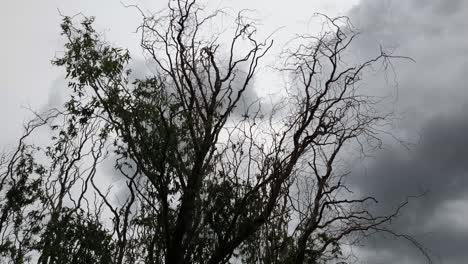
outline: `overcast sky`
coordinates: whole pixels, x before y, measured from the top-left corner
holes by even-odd
[[[411,203],[395,226],[397,230],[412,234],[428,248],[436,263],[468,263],[468,93],[467,89],[468,61],[468,1],[460,0],[293,0],[284,1],[252,0],[212,0],[209,5],[239,9],[256,9],[263,24],[262,31],[271,32],[280,27],[285,27],[275,36],[283,41],[293,34],[314,30],[317,26],[309,21],[314,12],[322,12],[330,16],[349,15],[353,23],[362,33],[352,50],[362,57],[375,55],[380,45],[393,49],[399,54],[412,57],[416,62],[396,62],[394,77],[387,86],[397,87],[392,92],[396,99],[395,109],[400,118],[394,131],[406,140],[417,143],[408,152],[396,147],[379,154],[366,166],[366,174],[356,170],[354,184],[363,192],[373,194],[380,198],[382,208],[389,208],[406,196],[428,191],[426,196]],[[132,33],[139,22],[138,12],[125,8],[116,0],[96,1],[56,0],[34,1],[3,1],[0,11],[0,90],[0,149],[11,144],[21,131],[21,125],[28,117],[27,107],[39,110],[46,106],[58,103],[65,88],[60,69],[50,67],[50,61],[62,48],[62,41],[59,35],[60,12],[66,15],[71,15],[81,12],[87,15],[96,16],[98,28],[106,32],[106,38],[119,45],[137,50],[138,35]],[[366,249],[358,251],[368,263],[423,263],[424,259],[409,244],[399,241],[376,239],[368,242]],[[150,10],[159,10],[166,1],[126,1]],[[381,78],[377,77],[366,81],[366,88],[385,93]],[[268,94],[267,85],[261,86],[269,80],[258,80],[256,88],[259,94]]]

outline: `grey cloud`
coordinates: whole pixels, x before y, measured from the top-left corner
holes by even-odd
[[[394,50],[395,54],[409,56],[417,62],[411,63],[407,61],[395,61],[397,79],[399,84],[398,97],[398,107],[401,112],[405,112],[410,122],[406,122],[410,129],[414,129],[439,112],[447,113],[456,110],[460,110],[460,105],[467,101],[468,97],[465,82],[465,78],[468,73],[468,42],[468,20],[464,19],[468,12],[468,1],[443,1],[439,0],[423,1],[416,0],[408,1],[397,1],[381,0],[375,1],[363,0],[360,5],[356,6],[350,13],[353,23],[363,32],[355,48],[355,53],[367,56],[378,52],[379,45]]]
[[[257,92],[255,82],[255,75],[251,80],[244,91],[242,96],[232,114],[234,118],[239,118],[246,114],[247,111],[258,111],[259,103],[261,102],[263,110],[268,111],[271,107],[267,100],[262,100],[265,98],[260,98]],[[143,79],[158,74],[158,67],[155,62],[153,62],[151,58],[146,61],[140,60],[133,60],[128,67],[132,69],[132,78],[137,79]],[[232,97],[234,98],[243,86],[247,72],[248,65],[241,64],[237,70],[236,76],[231,84],[233,90]],[[172,89],[170,86],[168,89]]]
[[[415,148],[408,153],[395,152],[381,155],[375,163],[371,165],[366,174],[362,174],[357,179],[356,184],[360,187],[389,202],[395,202],[406,196],[428,191],[427,196],[419,200],[425,205],[418,209],[418,214],[423,217],[434,213],[434,209],[444,202],[463,198],[468,188],[468,138],[465,134],[468,130],[468,120],[464,111],[455,115],[436,118],[427,124],[421,140]]]
[[[443,263],[463,263],[462,259],[468,259],[468,252],[464,249],[468,242],[468,226],[456,226],[453,220],[462,221],[467,220],[463,217],[468,211],[468,139],[465,134],[468,130],[468,121],[465,111],[453,115],[435,118],[427,124],[421,141],[418,145],[408,156],[400,152],[390,153],[380,156],[376,162],[370,166],[366,174],[357,174],[354,178],[354,184],[364,193],[376,196],[381,201],[379,213],[388,212],[406,197],[427,192],[423,197],[410,200],[410,204],[405,208],[400,218],[391,227],[398,232],[412,235],[426,247],[435,259],[440,258]],[[414,257],[412,264],[424,260],[409,244],[398,241],[376,239],[368,241],[373,248],[380,251],[389,250],[399,257],[394,257],[395,261],[382,263],[400,263],[402,256]],[[444,210],[447,206],[458,201],[462,201],[450,210]],[[451,212],[457,215],[451,216]]]
[[[395,61],[395,68],[399,85],[397,111],[404,114],[396,133],[407,135],[419,130],[422,135],[420,143],[408,154],[403,155],[398,151],[381,155],[369,168],[367,174],[355,175],[355,184],[362,192],[377,195],[386,213],[406,196],[429,191],[425,197],[415,200],[404,210],[402,218],[394,224],[395,229],[412,234],[427,247],[444,263],[467,263],[468,228],[455,224],[452,218],[466,220],[462,216],[467,214],[468,170],[468,114],[468,107],[463,107],[468,101],[467,81],[468,69],[468,1],[460,0],[362,0],[349,14],[353,23],[364,33],[356,40],[353,52],[367,58],[376,54],[380,44],[402,55],[411,56],[417,63]],[[96,2],[88,1],[68,7],[73,2],[67,1],[61,9],[65,14],[74,14],[74,10],[93,9],[100,22],[108,26],[118,25],[119,30],[113,30],[109,35],[125,45],[135,40],[126,34],[135,30],[135,24],[127,22],[134,20],[122,19],[129,11],[114,3],[110,13],[108,1],[94,8]],[[417,263],[425,260],[408,244],[398,240],[374,238],[368,241],[368,250],[376,252],[368,257],[365,263]],[[48,12],[38,12],[34,6],[27,9],[32,12],[26,31],[22,26],[13,28],[25,36],[37,37],[30,32],[40,32],[41,36],[55,36],[50,38],[55,45],[59,18],[55,17],[56,5],[47,0]],[[36,69],[24,68],[12,77],[23,76],[23,72],[33,72],[44,67],[57,48],[50,44],[52,54],[45,53],[46,42],[38,48],[37,41],[21,41],[22,44],[33,43],[34,47],[20,48],[14,57],[8,57],[5,67],[12,68],[8,59],[21,62],[28,60],[17,57],[18,53],[31,54],[27,59],[33,61],[44,60],[46,64],[32,64]],[[311,13],[315,11],[300,0],[288,5],[291,9],[281,11],[279,15],[270,15],[271,20],[283,24],[307,17],[296,12]],[[44,82],[53,78],[41,71],[27,79],[34,83],[15,85],[10,89],[17,89],[20,85],[33,87],[28,90],[21,90],[15,98],[29,94],[34,97],[47,93]],[[55,86],[58,92],[51,91],[48,104],[55,106],[63,101],[61,91],[66,91],[66,86],[58,81]],[[367,85],[378,93],[385,93],[381,87],[382,79],[370,79]],[[14,107],[2,108],[6,113],[2,120],[19,120],[19,114],[5,111]],[[237,1],[239,6],[253,5],[264,6],[264,1]],[[2,136],[15,134],[18,128],[10,129],[11,121],[5,127]],[[245,95],[249,102],[256,100],[256,90],[252,89]],[[272,14],[271,6],[277,6],[280,1],[264,7]],[[446,211],[447,204],[456,207]],[[140,72],[139,66],[135,66],[135,72]],[[5,46],[4,50],[10,50],[11,46]],[[7,98],[1,102],[7,106]],[[110,168],[113,164],[104,164]]]
[[[468,258],[468,224],[464,225],[468,211],[468,97],[466,81],[468,74],[468,32],[468,1],[418,0],[402,1],[380,0],[363,0],[349,14],[353,22],[363,33],[356,43],[353,51],[360,56],[369,56],[378,52],[379,44],[399,54],[412,57],[416,62],[395,61],[396,79],[398,83],[396,111],[402,114],[402,119],[393,133],[404,135],[402,139],[412,141],[420,135],[419,141],[409,152],[395,150],[383,153],[367,167],[367,172],[357,171],[353,177],[355,187],[363,193],[375,195],[380,200],[378,212],[389,212],[407,196],[428,192],[425,196],[411,201],[393,227],[396,231],[411,234],[427,248],[437,263],[465,263]],[[367,250],[376,252],[367,257],[365,263],[424,263],[424,258],[410,245],[399,240],[386,239],[375,237],[367,241]],[[377,94],[386,93],[379,83],[383,83],[381,77],[372,77],[367,84],[368,88],[375,89]]]

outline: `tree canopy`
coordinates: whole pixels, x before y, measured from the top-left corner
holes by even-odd
[[[193,0],[169,1],[167,10],[154,14],[141,13],[143,19],[138,31],[141,35],[141,47],[153,71],[144,78],[134,78],[129,51],[106,42],[93,27],[94,17],[64,17],[61,26],[66,51],[52,63],[66,70],[70,97],[64,106],[39,115],[27,125],[16,149],[1,159],[0,182],[0,259],[2,263],[24,263],[35,262],[44,264],[87,263],[321,263],[346,262],[349,255],[346,249],[361,238],[376,232],[391,232],[386,226],[399,212],[405,202],[386,215],[375,215],[369,207],[377,202],[373,197],[356,197],[346,185],[347,171],[340,167],[340,161],[352,150],[360,153],[381,146],[381,131],[390,117],[378,110],[378,99],[361,93],[359,85],[366,70],[375,65],[386,67],[394,57],[384,51],[358,64],[346,60],[346,54],[357,33],[346,17],[330,18],[322,14],[323,30],[318,36],[300,35],[285,49],[275,70],[286,77],[288,83],[278,85],[282,98],[270,103],[260,99],[246,97],[252,90],[259,66],[273,44],[272,38],[258,39],[256,22],[241,12],[234,16],[222,10],[208,11]],[[36,131],[45,127],[52,136],[45,146],[29,141]],[[219,32],[210,31],[218,17],[232,20],[234,26]],[[115,162],[111,172],[103,173],[104,161]]]

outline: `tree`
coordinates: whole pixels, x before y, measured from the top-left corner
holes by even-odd
[[[389,117],[377,111],[377,99],[359,93],[358,84],[367,69],[376,64],[386,66],[394,56],[384,52],[360,64],[351,65],[345,61],[347,49],[357,34],[345,17],[331,18],[324,16],[324,30],[320,36],[300,35],[282,57],[284,64],[277,69],[289,78],[284,98],[268,107],[260,101],[253,100],[239,110],[261,61],[273,45],[272,39],[258,40],[255,22],[241,12],[233,19],[235,26],[220,33],[210,31],[218,17],[231,17],[221,9],[210,14],[193,0],[170,1],[166,12],[149,15],[142,12],[143,21],[138,30],[141,34],[141,47],[154,67],[154,74],[138,80],[132,77],[129,52],[105,42],[92,26],[94,19],[85,17],[77,25],[76,18],[64,17],[61,29],[66,41],[64,54],[52,62],[66,70],[71,95],[64,108],[39,115],[29,123],[16,151],[4,159],[0,185],[2,200],[0,207],[1,259],[7,263],[23,263],[35,260],[39,263],[223,263],[237,260],[246,263],[322,263],[346,258],[343,245],[373,232],[390,232],[385,225],[397,216],[404,203],[387,216],[372,215],[369,205],[377,201],[372,197],[355,198],[345,184],[346,173],[336,168],[342,153],[348,146],[359,146],[359,151],[380,146],[379,131]],[[26,143],[35,129],[47,126],[53,135],[46,147]],[[99,164],[108,159],[115,160],[114,173],[121,184],[115,186],[100,175]],[[231,34],[228,41],[222,41],[226,34]]]

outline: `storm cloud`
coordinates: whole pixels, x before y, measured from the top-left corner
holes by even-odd
[[[468,39],[468,0],[362,0],[348,12],[352,22],[362,33],[356,41],[352,51],[358,57],[365,59],[377,55],[381,46],[397,54],[411,57],[415,62],[404,60],[394,61],[395,71],[389,83],[398,85],[396,89],[387,89],[381,85],[386,81],[382,75],[366,79],[365,89],[370,89],[377,94],[393,93],[395,112],[401,116],[394,131],[401,139],[415,143],[409,151],[396,146],[392,150],[380,153],[366,168],[366,172],[356,170],[352,177],[354,187],[362,193],[376,196],[380,202],[378,206],[382,212],[389,212],[408,196],[426,193],[423,197],[412,199],[393,226],[396,231],[412,235],[426,248],[436,263],[466,263],[468,258],[468,162]],[[50,60],[61,46],[59,31],[60,18],[57,12],[57,6],[64,14],[74,14],[80,11],[90,15],[96,15],[102,24],[113,25],[113,31],[107,32],[109,38],[124,46],[134,43],[138,35],[129,35],[138,24],[137,14],[131,13],[117,1],[50,1],[38,2],[10,1],[3,7],[0,19],[5,39],[0,45],[5,59],[0,80],[3,95],[0,99],[1,121],[3,128],[0,141],[2,145],[12,142],[20,131],[24,113],[18,110],[20,105],[30,105],[40,109],[42,105],[57,106],[63,102],[66,83],[55,78],[62,73],[50,67]],[[232,5],[236,8],[255,8],[259,10],[265,25],[274,24],[265,31],[271,32],[281,26],[295,25],[287,29],[289,33],[303,33],[296,27],[298,19],[307,20],[315,11],[323,12],[335,17],[337,10],[347,10],[352,1],[303,1],[225,0],[223,5]],[[364,257],[364,263],[380,264],[403,263],[424,263],[425,259],[408,243],[390,238],[372,237],[356,252]],[[255,79],[255,90],[247,90],[247,105],[257,100],[258,96],[268,94],[271,89],[269,85],[258,85],[269,81]],[[135,73],[147,70],[145,64],[135,66]]]
[[[465,263],[468,258],[468,225],[465,221],[468,217],[468,94],[466,83],[468,72],[468,1],[416,0],[405,1],[371,0],[363,0],[348,13],[356,26],[363,32],[354,51],[363,56],[377,53],[380,45],[396,54],[410,56],[416,63],[396,62],[395,79],[398,85],[397,91],[396,112],[402,116],[394,132],[404,139],[416,143],[408,151],[396,148],[381,154],[368,166],[366,171],[355,172],[354,185],[363,193],[371,194],[379,198],[382,211],[389,211],[408,196],[426,193],[423,197],[412,199],[393,226],[394,231],[411,235],[425,247],[435,263]],[[425,259],[410,244],[403,241],[379,237],[368,240],[365,249],[366,263],[424,263]],[[367,85],[379,88],[378,82],[382,79],[376,78]]]

